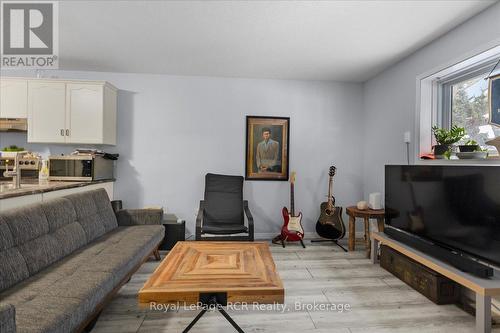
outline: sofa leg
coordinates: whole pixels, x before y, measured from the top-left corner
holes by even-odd
[[[153,253],[154,256],[157,261],[160,261],[161,259],[161,258],[158,248],[154,250]]]

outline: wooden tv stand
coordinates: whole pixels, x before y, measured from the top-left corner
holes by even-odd
[[[418,262],[443,275],[461,285],[475,292],[476,296],[476,332],[483,332],[487,333],[491,332],[491,296],[500,296],[500,277],[496,276],[489,279],[483,279],[462,271],[448,264],[389,237],[385,234],[380,232],[371,232],[371,239],[372,240],[371,259],[374,264],[378,262],[378,247],[380,243],[390,247],[395,250]]]

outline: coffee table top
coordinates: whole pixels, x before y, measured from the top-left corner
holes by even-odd
[[[199,301],[199,293],[227,293],[227,302],[256,302],[266,304],[284,302],[284,288],[277,271],[267,243],[263,242],[224,242],[202,241],[185,241],[177,243],[147,281],[139,292],[139,303],[145,305],[151,302],[162,303],[172,303],[195,304]]]

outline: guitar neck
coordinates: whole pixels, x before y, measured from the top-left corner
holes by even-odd
[[[331,175],[329,178],[329,182],[328,197],[328,201],[329,205],[331,205],[333,200],[332,199],[332,192],[333,182],[333,178]]]
[[[295,216],[294,207],[294,183],[291,183],[290,194],[290,210],[291,216]]]

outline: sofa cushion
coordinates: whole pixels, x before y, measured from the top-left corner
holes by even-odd
[[[14,246],[14,242],[11,231],[10,230],[7,223],[6,223],[4,219],[0,214],[0,251],[3,251],[8,249]]]
[[[105,228],[105,231],[108,232],[114,229],[118,226],[117,220],[106,191],[102,189],[94,192],[92,196],[94,200],[102,222]]]
[[[80,223],[86,234],[87,241],[89,242],[97,238],[105,233],[105,229],[97,215],[98,215],[97,208],[93,199],[85,193],[79,193],[68,197],[72,202],[75,208],[78,222]]]
[[[84,310],[85,305],[79,298],[42,296],[44,297],[37,297],[23,304],[16,307],[16,317],[17,333],[66,333],[74,331],[79,324],[84,321],[87,315]]]
[[[22,304],[32,300],[38,296],[41,292],[58,283],[58,282],[66,277],[62,272],[49,268],[42,271],[7,290],[0,294],[0,299],[17,307]]]
[[[43,211],[46,216],[49,226],[50,231],[53,232],[58,229],[64,226],[76,222],[76,212],[74,207],[71,201],[66,198],[56,198],[45,202],[42,206]]]
[[[45,296],[61,298],[78,298],[83,304],[83,310],[86,316],[90,315],[94,310],[98,304],[102,302],[105,298],[113,289],[115,285],[114,283],[113,274],[109,272],[87,272],[82,270],[78,270],[73,274],[40,292],[39,297],[47,297]]]
[[[35,274],[39,271],[60,259],[63,255],[61,245],[50,233],[37,238],[19,246],[18,249],[24,258],[31,276]]]
[[[56,230],[52,234],[53,238],[55,239],[60,246],[60,250],[63,258],[68,255],[72,253],[76,250],[87,244],[86,239],[86,235],[81,225],[76,222],[63,226]]]
[[[120,241],[122,243],[126,243],[133,240],[144,240],[144,241],[152,239],[158,243],[163,239],[165,229],[163,225],[158,225],[152,226],[146,225],[142,226],[136,226],[126,227],[126,233]]]
[[[76,212],[76,218],[83,228],[86,234],[87,240],[89,242],[116,228],[118,225],[108,197],[104,189],[79,193],[65,197],[72,202]]]
[[[2,212],[3,220],[7,223],[12,235],[14,241],[14,245],[21,245],[48,233],[49,229],[49,225],[46,217],[40,204],[34,204],[12,209]]]
[[[142,259],[150,253],[161,240],[163,236],[164,226],[154,225],[156,226],[136,226],[119,228],[111,233],[122,236],[118,242],[111,244],[100,252],[93,258],[92,263],[81,268],[83,271],[96,272],[108,272],[113,274],[115,279],[115,283],[118,283],[126,277],[127,273],[131,271],[134,267],[140,263]]]
[[[84,269],[94,266],[97,256],[107,248],[119,242],[127,233],[128,228],[122,227],[118,227],[118,228],[100,237],[84,247],[79,249],[70,255],[64,258],[50,267],[50,268],[59,272],[67,276],[73,274],[81,268]]]
[[[61,245],[49,232],[49,224],[44,212],[43,204],[34,204],[5,211],[1,213],[0,223],[7,226],[11,233],[12,240],[10,249],[14,251],[16,262],[23,267],[27,267],[29,275],[18,275],[19,279],[10,282],[16,283],[36,273],[61,258],[63,254],[61,250]],[[2,261],[3,255],[0,259],[0,266],[8,266],[8,262]],[[18,251],[23,259],[24,263],[21,263],[15,251]],[[1,247],[5,247],[9,240]],[[0,286],[0,290],[5,289]],[[9,283],[9,286],[13,284]]]
[[[23,256],[21,254],[17,248],[11,248],[0,252],[0,291],[4,290],[29,277],[29,271]]]

